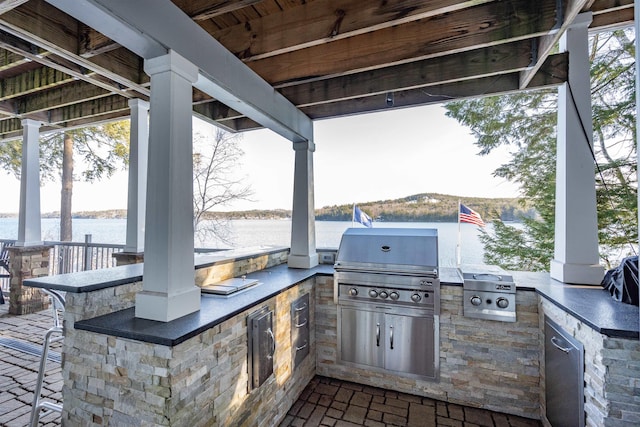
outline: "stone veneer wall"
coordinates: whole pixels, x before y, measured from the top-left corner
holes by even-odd
[[[282,251],[269,254],[260,255],[245,259],[233,260],[218,263],[210,267],[200,268],[196,270],[196,285],[202,286],[222,281],[231,278],[279,265],[287,262],[289,252],[288,249]]]
[[[65,425],[107,425],[218,426],[274,426],[283,417],[315,373],[315,341],[312,329],[310,354],[294,372],[291,336],[291,302],[305,293],[310,293],[310,306],[314,307],[313,279],[309,279],[269,300],[238,315],[174,347],[170,347],[122,338],[74,330],[69,344],[65,338],[65,360],[63,364],[65,383],[63,394],[64,406],[63,421]],[[274,311],[274,329],[277,345],[274,357],[274,374],[259,388],[248,393],[247,351],[248,346],[247,315],[265,305]],[[310,309],[310,320],[314,322],[314,311]]]
[[[293,373],[290,303],[304,293],[310,293],[310,319],[313,325],[315,297],[312,291],[314,279],[310,279],[265,302],[242,313],[205,332],[174,347],[158,345],[74,329],[74,322],[133,307],[136,293],[142,289],[142,281],[86,293],[68,293],[64,319],[65,335],[62,370],[63,382],[63,425],[165,425],[169,426],[274,425],[283,417],[315,373],[315,330],[310,330],[310,354]],[[247,393],[247,315],[265,305],[274,310],[274,330],[278,344],[274,358],[274,375],[258,389]],[[205,277],[229,278],[286,261],[287,251],[207,267]]]
[[[316,280],[316,339],[318,363],[318,374],[437,399],[536,419],[540,418],[539,396],[540,332],[537,294],[531,291],[519,291],[516,296],[517,310],[517,322],[512,323],[473,319],[463,317],[462,298],[462,286],[441,286],[440,342],[440,380],[435,382],[410,378],[337,364],[337,308],[333,300],[333,278],[320,276]]]
[[[545,314],[584,345],[584,360],[585,364],[584,375],[585,412],[586,416],[585,425],[591,427],[640,426],[640,341],[636,340],[608,337],[601,334],[548,301],[540,297],[540,321],[543,326]],[[540,398],[543,422],[548,426],[544,388],[542,386]],[[544,355],[541,359],[541,374],[543,378],[541,382],[544,386]],[[541,341],[541,348],[544,348],[544,341]]]
[[[36,288],[27,287],[23,286],[23,280],[47,276],[49,273],[49,256],[52,246],[39,245],[37,246],[14,246],[8,248],[10,256],[9,268],[10,278],[9,313],[16,315],[21,315],[33,313],[49,308],[49,297]]]

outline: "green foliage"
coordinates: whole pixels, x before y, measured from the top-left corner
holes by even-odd
[[[75,155],[81,157],[86,168],[80,171],[81,179],[91,182],[113,174],[118,168],[127,164],[129,153],[129,121],[119,121],[68,131],[66,132],[73,138]],[[40,171],[42,179],[53,179],[58,176],[62,166],[62,158],[64,131],[51,134],[43,135],[40,139]],[[3,169],[19,178],[21,170],[22,141],[18,140],[0,144],[0,165]]]
[[[500,145],[512,148],[510,161],[497,169],[495,175],[520,184],[522,200],[532,204],[538,214],[537,218],[523,218],[524,230],[516,230],[498,221],[494,223],[494,234],[484,233],[481,237],[485,247],[485,262],[511,269],[539,271],[548,270],[553,254],[555,195],[557,96],[556,91],[538,91],[449,103],[446,107],[449,115],[470,128],[482,155],[487,155]],[[598,218],[601,258],[608,266],[631,253],[637,240],[637,183],[636,172],[634,47],[627,31],[619,30],[607,33],[599,33],[591,38],[591,77],[594,141],[594,149],[601,173],[596,175]]]
[[[389,221],[394,222],[457,222],[458,203],[461,197],[449,195],[430,193],[422,193],[397,199],[368,202],[358,202],[357,205],[377,222]],[[477,211],[485,221],[489,222],[498,219],[505,221],[512,221],[535,214],[533,210],[513,199],[470,198],[466,197],[462,202]],[[316,209],[316,220],[333,221],[352,221],[353,205],[335,205]]]

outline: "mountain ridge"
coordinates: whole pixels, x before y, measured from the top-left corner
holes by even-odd
[[[457,222],[458,201],[479,213],[486,222],[490,222],[495,219],[499,219],[503,221],[517,221],[523,217],[530,217],[535,216],[535,210],[518,198],[494,198],[462,197],[437,193],[420,193],[400,198],[363,202],[357,202],[356,205],[376,221],[423,222]],[[253,210],[206,212],[205,219],[286,219],[291,217],[291,210],[281,209],[264,210],[257,209]],[[316,220],[329,221],[351,221],[352,217],[353,203],[320,207],[315,209]],[[79,211],[72,214],[72,218],[101,219],[126,219],[127,209],[113,209],[96,211]],[[59,218],[59,212],[56,211],[42,214],[42,218]],[[17,214],[0,213],[0,218],[16,217]]]

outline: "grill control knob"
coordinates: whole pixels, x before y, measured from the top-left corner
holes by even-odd
[[[482,303],[482,299],[478,296],[477,295],[472,297],[471,297],[470,301],[472,305],[477,306],[478,306]]]
[[[358,290],[355,288],[350,288],[348,292],[350,296],[357,296],[358,294]]]
[[[370,290],[369,291],[369,295],[371,298],[375,298],[379,295],[378,294],[377,290],[372,289]]]
[[[388,297],[388,293],[385,291],[381,291],[379,294],[379,295],[382,299],[386,299]]]
[[[399,299],[399,293],[394,291],[390,293],[389,297],[393,300],[395,301]]]
[[[416,302],[420,302],[422,298],[419,294],[416,293],[412,295],[411,298],[412,301],[418,303]]]
[[[496,305],[500,308],[507,308],[509,305],[509,301],[505,298],[501,297],[496,300]]]

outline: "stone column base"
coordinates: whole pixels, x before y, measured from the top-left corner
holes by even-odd
[[[115,258],[117,266],[135,264],[144,262],[144,252],[117,252],[112,255]]]
[[[37,245],[39,246],[17,246],[8,248],[9,252],[10,292],[9,300],[10,304],[9,309],[9,314],[19,315],[28,314],[44,310],[49,307],[49,298],[37,288],[27,287],[23,286],[23,280],[46,276],[49,274],[49,254],[53,246]]]

